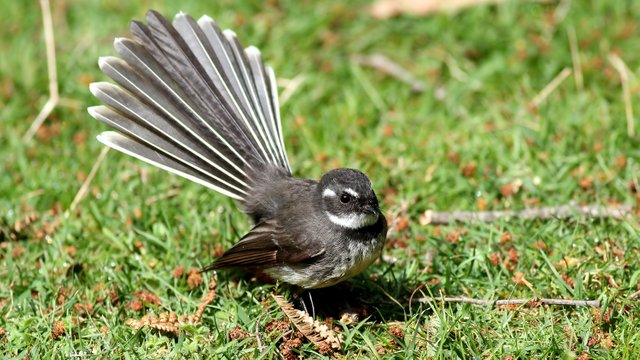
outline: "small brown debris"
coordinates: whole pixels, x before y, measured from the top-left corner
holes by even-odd
[[[500,264],[501,257],[500,254],[501,253],[495,252],[489,256],[489,261],[490,261],[492,265],[497,266]]]
[[[476,161],[471,161],[471,162],[464,165],[461,170],[464,177],[473,177],[475,173],[477,168],[477,164]]]
[[[53,340],[57,340],[61,336],[65,335],[66,332],[63,321],[56,321],[58,322],[54,322],[51,334]]]
[[[294,349],[298,349],[302,346],[302,342],[301,338],[304,336],[300,332],[296,332],[289,336],[285,336],[279,347],[278,347],[283,358],[287,360],[296,360],[299,358],[294,351]]]
[[[593,184],[593,179],[590,177],[584,177],[579,180],[579,185],[582,189],[586,191],[592,188]]]
[[[534,250],[535,249],[538,249],[544,251],[548,248],[547,247],[546,243],[541,240],[537,240],[533,245]]]
[[[124,322],[130,326],[137,330],[146,327],[160,331],[166,333],[173,334],[174,336],[178,336],[180,331],[177,315],[173,312],[169,313],[163,313],[158,317],[150,315],[145,315],[139,320],[132,319],[128,319]]]
[[[25,250],[20,244],[16,243],[15,242],[12,248],[12,254],[14,258],[18,258],[22,256],[25,252]]]
[[[182,265],[178,265],[172,272],[172,276],[175,278],[181,278],[184,274],[184,266]]]
[[[389,327],[389,332],[395,337],[400,339],[404,339],[404,331],[400,326],[396,325]]]
[[[484,211],[487,209],[488,201],[485,199],[481,197],[476,200],[476,206],[479,211]]]
[[[250,337],[250,334],[245,331],[238,325],[236,325],[234,329],[233,329],[229,332],[229,336],[231,340],[241,340]]]
[[[513,238],[510,232],[506,231],[504,231],[499,240],[499,242],[502,246],[503,245],[511,243]]]
[[[82,315],[85,314],[89,315],[93,313],[93,303],[89,302],[85,302],[87,303],[78,303],[74,304],[74,309],[75,309],[77,313]]]
[[[507,270],[512,271],[514,271],[518,263],[519,259],[519,255],[518,251],[514,248],[511,248],[508,253],[507,257],[508,258],[503,261],[503,264]]]
[[[276,301],[276,303],[285,314],[293,325],[309,340],[317,347],[326,354],[340,349],[342,338],[341,334],[337,334],[325,324],[315,320],[305,312],[294,308],[292,304],[286,301],[283,297],[272,294],[272,298]]]
[[[407,216],[405,216],[399,215],[395,220],[395,230],[398,232],[402,232],[406,230],[409,226],[409,220]]]
[[[211,251],[211,255],[214,257],[221,257],[224,253],[224,249],[220,243],[215,243],[213,251]]]
[[[77,250],[77,247],[75,246],[71,246],[63,245],[63,250],[71,257],[72,257],[76,254]]]
[[[619,286],[615,280],[610,274],[604,273],[603,272],[603,276],[607,281],[608,285],[612,288],[618,288]]]
[[[109,300],[111,304],[112,305],[118,307],[120,306],[120,295],[116,286],[112,286],[109,292]]]
[[[158,306],[162,303],[161,302],[157,295],[145,290],[138,290],[133,293],[133,294],[137,299],[146,304],[149,304]]]
[[[588,353],[587,352],[583,352],[582,354],[577,357],[576,356],[576,360],[589,360],[590,358]]]
[[[573,288],[574,286],[574,280],[566,275],[567,274],[560,274],[560,277],[566,282],[569,287]]]
[[[611,340],[611,336],[608,332],[601,340],[599,344],[604,349],[610,349],[614,347],[614,343],[612,339]]]
[[[501,186],[500,190],[500,194],[504,197],[510,197],[518,193],[522,185],[522,181],[518,179],[517,179]]]
[[[290,326],[288,322],[283,320],[275,320],[268,322],[265,326],[265,333],[269,334],[275,331],[278,335],[285,332],[290,329]]]
[[[615,158],[615,164],[619,169],[623,169],[626,167],[627,163],[627,159],[624,155],[620,154]]]
[[[528,281],[522,272],[515,272],[513,278],[512,276],[512,281],[518,285],[527,287],[531,290],[534,291],[533,285]]]
[[[599,152],[603,150],[604,148],[604,144],[601,142],[596,142],[593,146],[593,151],[595,152]]]
[[[127,304],[126,309],[131,310],[137,312],[143,310],[144,306],[142,302],[138,300],[132,300]]]
[[[157,330],[166,333],[178,336],[180,332],[180,327],[184,324],[195,324],[199,323],[206,308],[215,298],[216,294],[215,289],[217,285],[217,277],[214,276],[209,285],[208,289],[209,289],[202,299],[195,313],[188,316],[179,316],[179,318],[175,312],[167,312],[160,314],[160,316],[145,315],[139,320],[128,318],[125,323],[137,330],[145,327]],[[142,308],[142,304],[136,300],[140,305]]]
[[[187,283],[189,287],[190,291],[201,285],[204,281],[202,275],[198,269],[196,268],[191,268],[187,273]]]
[[[449,151],[447,155],[447,157],[450,161],[456,165],[458,165],[460,162],[460,157],[458,153],[451,151]]]
[[[382,128],[382,132],[385,137],[392,137],[394,134],[394,128],[391,124],[387,124]]]
[[[447,242],[455,244],[459,242],[460,240],[460,233],[457,229],[446,233],[445,237]]]
[[[82,130],[81,131],[77,131],[73,136],[73,140],[74,144],[79,145],[85,144],[88,137],[88,133],[86,131]]]
[[[83,85],[85,88],[89,86],[89,84],[90,84],[96,81],[94,75],[89,73],[83,73],[78,76],[78,80],[79,84]]]

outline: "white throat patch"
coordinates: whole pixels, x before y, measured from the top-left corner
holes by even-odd
[[[355,213],[347,215],[342,215],[338,216],[326,211],[325,212],[331,222],[342,227],[350,229],[358,229],[373,225],[378,221],[378,214],[360,213]]]

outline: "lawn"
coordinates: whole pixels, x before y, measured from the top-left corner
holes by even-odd
[[[198,321],[181,325],[176,333],[129,326],[147,315],[189,316],[196,311],[214,274],[191,271],[206,265],[248,231],[250,224],[231,199],[110,150],[78,203],[71,205],[103,149],[94,137],[107,128],[88,116],[85,108],[99,103],[88,91],[88,83],[107,80],[97,67],[98,56],[113,55],[112,38],[127,35],[129,19],[143,19],[149,7],[169,16],[181,10],[198,17],[207,13],[224,28],[233,28],[245,45],[257,45],[282,82],[282,116],[288,153],[296,176],[314,178],[335,167],[357,167],[369,175],[392,226],[384,256],[361,275],[335,287],[312,293],[317,317],[342,337],[341,349],[332,356],[348,358],[406,357],[461,358],[636,358],[640,352],[640,301],[629,296],[640,289],[640,235],[637,215],[622,220],[580,217],[525,220],[517,218],[486,223],[472,221],[438,226],[426,223],[425,211],[519,210],[576,203],[603,206],[631,205],[636,215],[640,168],[639,134],[630,134],[629,119],[638,118],[640,94],[640,1],[605,1],[511,2],[470,8],[454,14],[408,15],[382,20],[371,17],[368,2],[258,1],[253,2],[157,1],[130,2],[86,1],[52,1],[61,101],[30,142],[22,139],[48,97],[48,77],[41,11],[37,1],[3,1],[0,36],[0,355],[7,358],[279,358],[326,356],[313,343],[300,336],[270,294],[281,295],[295,304],[296,289],[239,271],[218,271],[214,298]],[[483,306],[442,302],[441,296],[463,296],[485,300],[542,298],[598,300],[602,307],[527,305]],[[383,54],[426,85],[421,93],[388,74],[359,64],[356,57]]]

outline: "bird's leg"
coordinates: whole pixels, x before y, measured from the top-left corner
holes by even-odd
[[[313,301],[312,295],[310,290],[300,288],[294,293],[294,297],[299,303],[303,309],[307,314],[311,315],[312,318],[315,318],[315,307]],[[308,309],[303,295],[307,294],[305,295],[307,295],[310,302],[311,311],[310,313]]]

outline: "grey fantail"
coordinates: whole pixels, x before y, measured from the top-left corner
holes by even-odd
[[[98,63],[103,72],[117,83],[100,82],[91,84],[91,92],[106,105],[88,108],[91,116],[115,129],[98,135],[98,140],[110,147],[205,186],[237,200],[254,225],[250,232],[212,264],[203,269],[242,268],[262,270],[273,278],[305,288],[319,288],[333,285],[365,270],[381,253],[386,239],[387,223],[368,178],[361,171],[343,168],[329,171],[318,181],[293,178],[284,144],[275,77],[272,69],[264,65],[259,50],[251,46],[244,49],[231,30],[222,31],[211,18],[205,16],[197,21],[182,12],[171,23],[155,11],[148,11],[146,25],[137,21],[131,21],[132,38],[115,38],[114,45],[121,58],[101,57]]]

